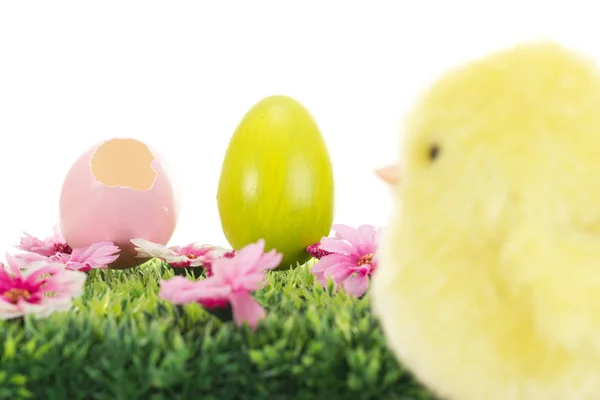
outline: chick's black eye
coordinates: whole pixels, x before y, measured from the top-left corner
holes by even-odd
[[[433,144],[429,146],[428,152],[428,156],[430,160],[430,161],[434,161],[439,155],[440,151],[440,147],[436,144]]]

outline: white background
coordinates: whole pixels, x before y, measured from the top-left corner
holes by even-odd
[[[600,57],[600,17],[591,1],[397,1],[307,1],[130,1],[45,1],[0,1],[0,236],[0,253],[17,243],[21,229],[46,237],[57,220],[58,197],[64,175],[79,153],[101,140],[121,136],[134,137],[158,149],[171,164],[181,186],[182,210],[172,245],[195,241],[225,245],[216,205],[216,194],[221,162],[231,135],[247,110],[261,98],[274,94],[288,94],[303,103],[318,121],[334,165],[336,188],[336,222],[357,225],[363,223],[385,225],[390,209],[389,190],[375,178],[371,170],[396,159],[402,116],[421,89],[449,66],[521,40],[552,38]]]

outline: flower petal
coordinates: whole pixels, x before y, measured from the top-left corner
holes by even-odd
[[[227,255],[227,254],[232,253],[232,249],[230,249],[218,246],[213,246],[213,248],[209,251],[208,255],[211,261],[217,258],[224,257],[228,256]]]
[[[83,294],[84,286],[87,276],[84,272],[79,271],[69,270],[63,268],[54,273],[51,277],[47,279],[46,284],[39,290],[54,292],[54,296],[63,296],[73,298],[79,297]]]
[[[95,243],[85,248],[73,249],[71,256],[65,256],[59,257],[62,261],[67,260],[66,262],[67,268],[77,270],[81,269],[83,270],[100,268],[101,269],[107,268],[109,264],[115,261],[119,256],[120,249],[113,242],[107,241]]]
[[[202,257],[206,255],[210,249],[209,245],[198,243],[190,243],[184,246],[177,246],[169,247],[170,250],[179,255],[188,256],[192,255],[198,257]]]
[[[37,254],[44,256],[49,256],[53,254],[54,241],[50,237],[43,240],[33,236],[26,232],[23,232],[18,246],[13,246],[21,250]]]
[[[246,322],[252,329],[256,329],[259,322],[266,316],[266,312],[262,307],[249,293],[242,292],[229,295],[229,301],[231,305],[233,317],[234,320],[238,326],[242,326]]]
[[[0,299],[0,320],[7,320],[20,317],[24,315],[24,313],[18,306]]]
[[[336,237],[348,241],[353,247],[357,247],[361,244],[361,239],[359,234],[357,230],[347,225],[341,224],[332,225],[332,230],[336,231]]]
[[[230,292],[230,288],[223,286],[213,285],[205,283],[208,279],[197,281],[192,281],[181,276],[177,276],[167,280],[160,280],[160,286],[159,297],[169,301],[174,304],[182,304],[196,302],[201,304],[205,301],[218,300],[225,300]]]
[[[2,293],[7,290],[8,290],[13,287],[15,279],[15,277],[10,274],[7,267],[4,264],[0,263],[0,293]]]
[[[266,277],[264,271],[254,271],[256,272],[249,273],[236,277],[236,278],[231,286],[236,290],[255,291],[260,289],[264,287],[266,283]]]
[[[315,277],[320,285],[323,287],[326,287],[327,285],[328,278],[326,277],[325,276],[324,272],[317,272],[313,274],[315,275]]]
[[[265,241],[263,239],[259,239],[256,243],[252,243],[247,245],[240,250],[238,254],[234,259],[237,264],[239,269],[239,273],[242,274],[254,269],[255,265],[260,261],[264,254]]]
[[[376,252],[370,264],[371,266],[370,270],[370,274],[374,274],[377,269],[379,261],[379,258]]]
[[[59,297],[55,296],[50,296],[45,298],[44,303],[46,306],[46,310],[40,310],[39,312],[35,313],[36,317],[44,317],[48,315],[52,312],[59,312],[68,311],[71,307],[73,302],[72,297],[63,296]]]
[[[278,253],[277,251],[273,249],[267,253],[262,256],[255,264],[253,269],[262,271],[269,270],[273,269],[280,265],[283,257],[282,253]]]
[[[5,255],[6,260],[11,272],[17,277],[21,277],[22,276],[21,269],[24,264],[22,260],[21,261],[17,259],[11,254],[7,251]]]
[[[348,262],[349,258],[347,256],[339,254],[332,254],[326,256],[322,258],[312,267],[311,272],[316,274],[325,271],[325,270],[334,266],[340,263],[344,263]]]
[[[24,315],[29,312],[34,311],[40,312],[46,306],[42,305],[31,305],[31,307],[26,307],[21,301],[17,304],[13,304],[0,298],[0,320],[6,320],[20,317]]]
[[[186,262],[182,263],[171,264],[171,265],[175,266],[186,267],[184,266],[191,267],[203,267],[206,262],[205,260],[198,258],[194,259],[192,259]]]
[[[224,284],[231,283],[235,279],[238,274],[237,267],[238,265],[235,258],[221,258],[215,259],[211,264],[212,276],[204,280],[219,282],[220,284]]]
[[[17,254],[13,255],[14,258],[19,268],[25,269],[31,267],[31,265],[37,262],[44,261],[50,261],[49,257],[44,256],[34,253],[27,253],[23,254]]]
[[[357,232],[359,236],[359,243],[357,247],[363,252],[367,254],[374,252],[376,248],[376,244],[375,239],[377,230],[375,226],[366,224],[358,227]]]
[[[175,252],[171,249],[159,244],[140,238],[132,239],[131,238],[130,242],[135,245],[135,250],[139,253],[135,256],[138,258],[158,258],[168,263],[175,262],[179,262],[187,260],[187,257],[183,257]]]
[[[352,264],[346,263],[339,263],[324,272],[324,275],[326,278],[331,277],[333,281],[337,284],[341,283],[343,281],[352,275],[354,272],[352,268]]]
[[[345,291],[349,294],[358,297],[362,296],[368,288],[369,280],[368,276],[357,273],[349,277],[343,281],[342,286]]]
[[[32,295],[27,300],[19,299],[16,305],[8,301],[4,295],[0,299],[0,319],[7,319],[31,313],[37,317],[44,317],[56,311],[63,311],[71,307],[72,299],[79,296],[83,293],[83,285],[87,275],[81,272],[66,270],[61,263],[47,263],[28,268],[24,274],[26,279],[17,278],[1,282],[5,289],[25,289]],[[43,294],[47,292],[52,292],[50,296]],[[0,279],[6,278],[0,275]]]
[[[198,257],[194,259],[190,259],[189,264],[190,267],[210,267],[211,262],[216,259],[222,257],[226,254],[230,252],[231,250],[221,247],[211,245],[203,244],[195,243],[197,244],[192,244],[191,253]]]
[[[254,243],[250,244],[241,249],[237,254],[231,254],[232,258],[226,257],[229,252],[218,258],[210,262],[210,267],[211,275],[202,281],[204,285],[223,286],[228,288],[232,291],[253,291],[264,287],[266,270],[274,268],[281,263],[282,255],[273,250],[265,254],[264,253],[265,240],[261,239]]]
[[[175,304],[180,304],[192,302],[196,302],[197,296],[197,288],[194,281],[192,281],[181,276],[176,276],[168,280],[160,280],[159,282],[160,288],[158,296]]]
[[[30,284],[34,284],[38,280],[44,275],[55,275],[60,272],[65,270],[63,264],[53,263],[47,263],[45,264],[40,264],[33,268],[27,269],[24,273],[24,281]]]
[[[53,239],[57,242],[66,242],[62,233],[60,229],[59,224],[55,224],[53,227],[53,232],[54,234]]]
[[[339,254],[348,255],[352,254],[355,248],[349,243],[345,241],[340,239],[330,238],[323,238],[320,244],[320,248],[331,253],[335,253]]]

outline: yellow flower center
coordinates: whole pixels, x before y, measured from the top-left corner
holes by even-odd
[[[19,300],[23,299],[24,300],[29,300],[31,296],[31,295],[28,290],[23,289],[13,288],[14,289],[10,289],[4,293],[4,295],[8,300],[9,302],[13,304],[17,304]]]
[[[371,264],[372,261],[374,256],[373,254],[367,254],[358,259],[357,264],[359,266],[361,266],[365,264]]]
[[[193,254],[189,254],[185,256],[189,259],[197,259],[198,257],[198,256]]]

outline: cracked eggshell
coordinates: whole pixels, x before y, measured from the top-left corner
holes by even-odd
[[[141,238],[164,245],[168,243],[176,227],[179,211],[179,196],[167,167],[155,150],[150,148],[140,141],[127,138],[117,138],[105,141],[94,146],[82,154],[73,164],[65,177],[60,196],[59,207],[59,216],[60,228],[68,244],[73,248],[85,247],[100,241],[112,241],[121,248],[120,257],[108,267],[118,269],[134,267],[149,260],[135,257],[136,253],[130,239]]]

